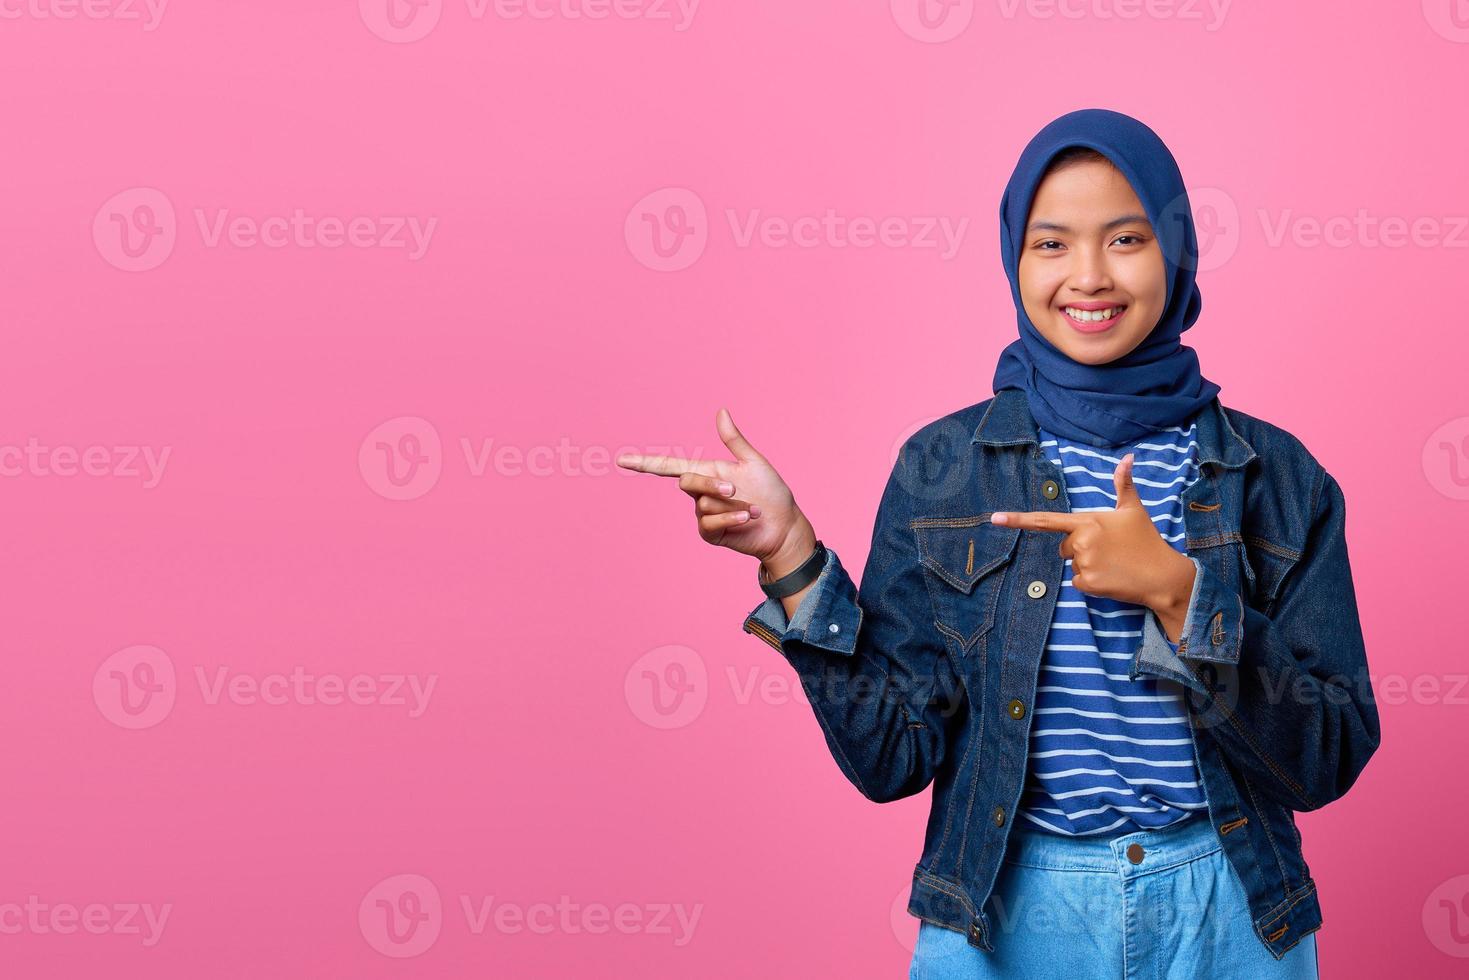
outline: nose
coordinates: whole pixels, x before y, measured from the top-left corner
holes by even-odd
[[[1071,284],[1077,291],[1085,293],[1096,293],[1109,290],[1114,286],[1105,256],[1101,250],[1090,248],[1079,248],[1078,253],[1077,264],[1073,271]]]

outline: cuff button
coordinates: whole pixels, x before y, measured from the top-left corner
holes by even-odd
[[[839,632],[841,627],[836,623],[831,623],[828,628],[830,633],[835,634]]]

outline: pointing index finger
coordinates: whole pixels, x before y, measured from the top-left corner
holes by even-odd
[[[718,476],[714,462],[707,460],[692,460],[680,457],[661,455],[647,455],[631,453],[625,453],[618,456],[616,462],[621,467],[637,471],[656,475],[677,477],[687,472],[691,472],[707,476]]]
[[[1086,520],[1086,516],[1069,512],[1033,511],[1029,512],[996,512],[991,515],[991,522],[1001,526],[1046,531],[1056,531],[1068,533],[1076,529]]]

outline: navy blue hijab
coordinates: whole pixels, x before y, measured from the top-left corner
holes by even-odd
[[[1084,109],[1065,114],[1044,127],[1024,148],[1001,201],[1001,250],[1017,313],[1020,337],[1002,351],[993,380],[994,392],[1013,387],[1025,391],[1032,414],[1042,429],[1091,446],[1116,446],[1134,441],[1149,432],[1186,423],[1221,390],[1201,375],[1196,351],[1180,344],[1180,335],[1199,318],[1202,297],[1194,279],[1198,252],[1194,224],[1181,173],[1169,149],[1151,129],[1134,118],[1108,109]],[[1046,340],[1028,318],[1020,293],[1018,269],[1031,203],[1048,165],[1061,149],[1086,146],[1106,156],[1126,177],[1144,207],[1164,257],[1167,279],[1166,305],[1153,331],[1126,356],[1100,366],[1074,361]]]

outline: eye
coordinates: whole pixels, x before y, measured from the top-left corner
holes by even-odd
[[[1033,247],[1039,250],[1055,250],[1062,247],[1058,241],[1049,239],[1037,242]],[[1048,246],[1055,246],[1055,248],[1051,248]]]
[[[1130,234],[1123,234],[1114,239],[1114,244],[1121,244],[1125,246],[1140,244],[1144,243],[1144,237]]]

